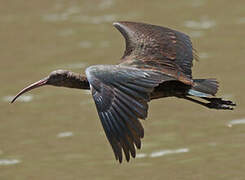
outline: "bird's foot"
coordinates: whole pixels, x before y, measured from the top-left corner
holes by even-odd
[[[227,110],[231,110],[235,109],[233,107],[237,105],[231,101],[227,100],[223,100],[222,98],[211,98],[206,100],[210,101],[211,102],[206,104],[206,105],[208,108],[219,109]]]

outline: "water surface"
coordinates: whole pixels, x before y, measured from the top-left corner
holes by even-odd
[[[20,180],[33,179],[58,179],[62,180],[87,179],[129,179],[140,180],[145,179],[160,180],[164,179],[197,180],[208,180],[229,179],[241,180],[245,178],[245,125],[239,121],[245,118],[245,87],[244,78],[245,20],[244,1],[188,0],[178,2],[172,1],[137,1],[101,0],[89,1],[53,0],[33,1],[14,0],[10,1],[2,1],[0,8],[0,59],[1,63],[0,116],[0,179],[16,179]],[[27,85],[42,78],[54,69],[66,69],[83,73],[86,67],[93,64],[116,64],[124,51],[124,40],[117,30],[112,26],[112,22],[117,20],[126,20],[146,22],[174,28],[191,35],[195,47],[200,55],[200,61],[194,63],[193,75],[198,78],[202,77],[217,77],[220,82],[220,90],[218,95],[235,101],[239,106],[233,111],[218,111],[206,109],[186,101],[173,98],[158,100],[150,103],[149,117],[143,124],[145,128],[145,136],[142,149],[138,152],[138,156],[129,163],[118,164],[106,139],[98,118],[90,93],[78,90],[49,87],[41,88],[25,95],[14,104],[9,104],[10,99],[21,89]]]

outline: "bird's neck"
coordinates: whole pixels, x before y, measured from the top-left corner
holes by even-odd
[[[63,81],[63,82],[61,86],[69,88],[84,89],[85,89],[89,90],[90,88],[89,83],[86,76],[78,73],[71,72],[69,71]]]

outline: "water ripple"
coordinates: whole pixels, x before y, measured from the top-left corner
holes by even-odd
[[[228,127],[232,127],[232,125],[243,124],[245,124],[245,118],[241,119],[232,120],[228,123]]]
[[[174,154],[181,153],[189,152],[189,149],[187,148],[181,148],[183,149],[169,150],[163,150],[155,152],[153,152],[148,156],[155,158],[153,157],[158,157],[170,154]]]
[[[29,102],[33,100],[33,96],[31,95],[23,95],[19,97],[16,101],[23,102]],[[3,96],[3,101],[7,102],[11,102],[12,100],[15,96],[5,96],[4,98]]]
[[[149,154],[144,153],[140,153],[136,155],[136,159],[137,158],[152,157],[150,158],[160,157],[166,155],[173,154],[184,153],[189,152],[189,149],[187,148],[180,148],[182,149],[168,150],[162,150],[153,152]]]
[[[0,167],[2,165],[3,166],[12,165],[20,163],[21,161],[17,159],[0,159]]]
[[[98,6],[100,9],[104,9],[111,8],[114,3],[114,1],[112,0],[105,0],[101,1],[98,5]]]
[[[57,135],[58,138],[61,138],[70,137],[74,135],[73,132],[72,132],[66,131],[68,132],[62,132],[58,134]]]
[[[204,18],[205,19],[201,19],[200,21],[189,20],[184,23],[185,26],[189,28],[196,29],[209,29],[215,26],[216,24],[217,23],[213,20],[211,20]]]
[[[42,17],[44,21],[49,22],[55,22],[68,20],[70,17],[80,13],[81,9],[75,6],[71,7],[70,7],[66,9],[61,13],[52,13],[43,15],[43,17]]]
[[[147,154],[145,153],[138,153],[137,155],[136,153],[136,158],[142,158],[147,157]]]

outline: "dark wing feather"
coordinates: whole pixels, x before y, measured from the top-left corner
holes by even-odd
[[[133,61],[138,60],[138,65],[143,61],[144,66],[148,65],[154,69],[160,70],[165,69],[180,71],[186,75],[187,77],[191,78],[192,74],[191,70],[193,58],[193,53],[192,44],[189,37],[185,34],[168,28],[159,26],[142,23],[128,22],[117,22],[112,24],[121,32],[125,39],[126,43],[126,49],[122,58],[122,63],[126,63],[123,61]]]
[[[136,153],[135,147],[139,149],[141,146],[141,139],[144,135],[144,130],[138,118],[145,119],[147,116],[149,95],[153,90],[153,88],[157,86],[166,79],[167,81],[170,78],[166,76],[153,71],[136,69],[137,68],[124,67],[119,65],[109,66],[97,65],[99,66],[92,66],[86,69],[86,74],[92,90],[92,93],[100,119],[106,135],[113,149],[116,159],[122,162],[122,150],[124,153],[127,161],[129,162],[130,156],[135,157]]]

